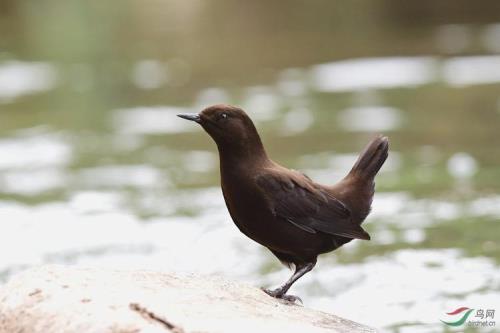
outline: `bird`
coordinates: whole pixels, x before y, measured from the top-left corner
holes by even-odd
[[[198,113],[183,113],[176,116],[198,123],[215,142],[219,154],[221,187],[226,206],[235,225],[246,236],[267,248],[285,265],[294,270],[292,276],[280,287],[273,289],[262,289],[267,295],[293,303],[301,300],[298,296],[287,294],[291,286],[300,278],[315,267],[319,255],[333,251],[354,239],[370,240],[370,235],[360,226],[370,212],[375,188],[374,178],[388,157],[389,141],[387,137],[379,135],[372,139],[361,153],[350,171],[343,179],[332,185],[323,185],[315,182],[303,173],[280,165],[269,158],[258,132],[253,122],[244,110],[238,107],[224,104],[218,104],[206,108]]]

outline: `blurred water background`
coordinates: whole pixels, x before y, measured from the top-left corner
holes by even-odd
[[[315,270],[294,285],[291,292],[301,295],[307,305],[392,332],[439,332],[447,330],[439,320],[448,312],[462,306],[500,310],[500,3],[495,1],[286,1],[62,1],[0,1],[0,284],[13,274],[36,264],[57,263],[221,274],[266,287],[280,283],[290,275],[271,254],[239,233],[227,214],[219,187],[218,160],[215,146],[198,126],[174,117],[177,112],[196,112],[214,103],[231,103],[243,107],[256,122],[271,157],[282,164],[303,171],[319,182],[334,183],[347,172],[360,150],[375,133],[385,133],[392,140],[390,157],[377,179],[377,193],[372,214],[364,225],[372,236],[372,242],[354,241],[332,254],[322,256]]]

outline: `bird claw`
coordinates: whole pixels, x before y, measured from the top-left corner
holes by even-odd
[[[282,294],[281,290],[279,288],[274,290],[268,289],[261,287],[262,292],[263,291],[270,296],[276,298],[280,298],[280,297]]]
[[[303,305],[303,302],[301,298],[297,296],[293,295],[289,295],[285,294],[286,295],[282,295],[280,298],[286,301],[291,303],[296,304],[297,301],[300,302],[301,305]]]
[[[297,296],[293,295],[289,295],[282,293],[282,292],[279,288],[277,289],[271,290],[263,288],[261,288],[265,293],[274,298],[281,299],[290,303],[295,304],[298,300],[302,306],[303,302],[301,298]]]

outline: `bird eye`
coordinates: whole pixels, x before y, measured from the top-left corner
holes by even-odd
[[[225,113],[221,113],[218,118],[218,120],[226,119],[228,118],[228,114],[224,112]]]

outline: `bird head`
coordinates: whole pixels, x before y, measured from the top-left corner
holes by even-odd
[[[177,114],[181,118],[196,122],[202,126],[204,130],[208,133],[220,148],[233,148],[239,150],[249,150],[252,146],[257,145],[261,146],[262,144],[256,129],[250,117],[241,109],[234,106],[220,104],[208,107],[199,113],[185,114]]]

